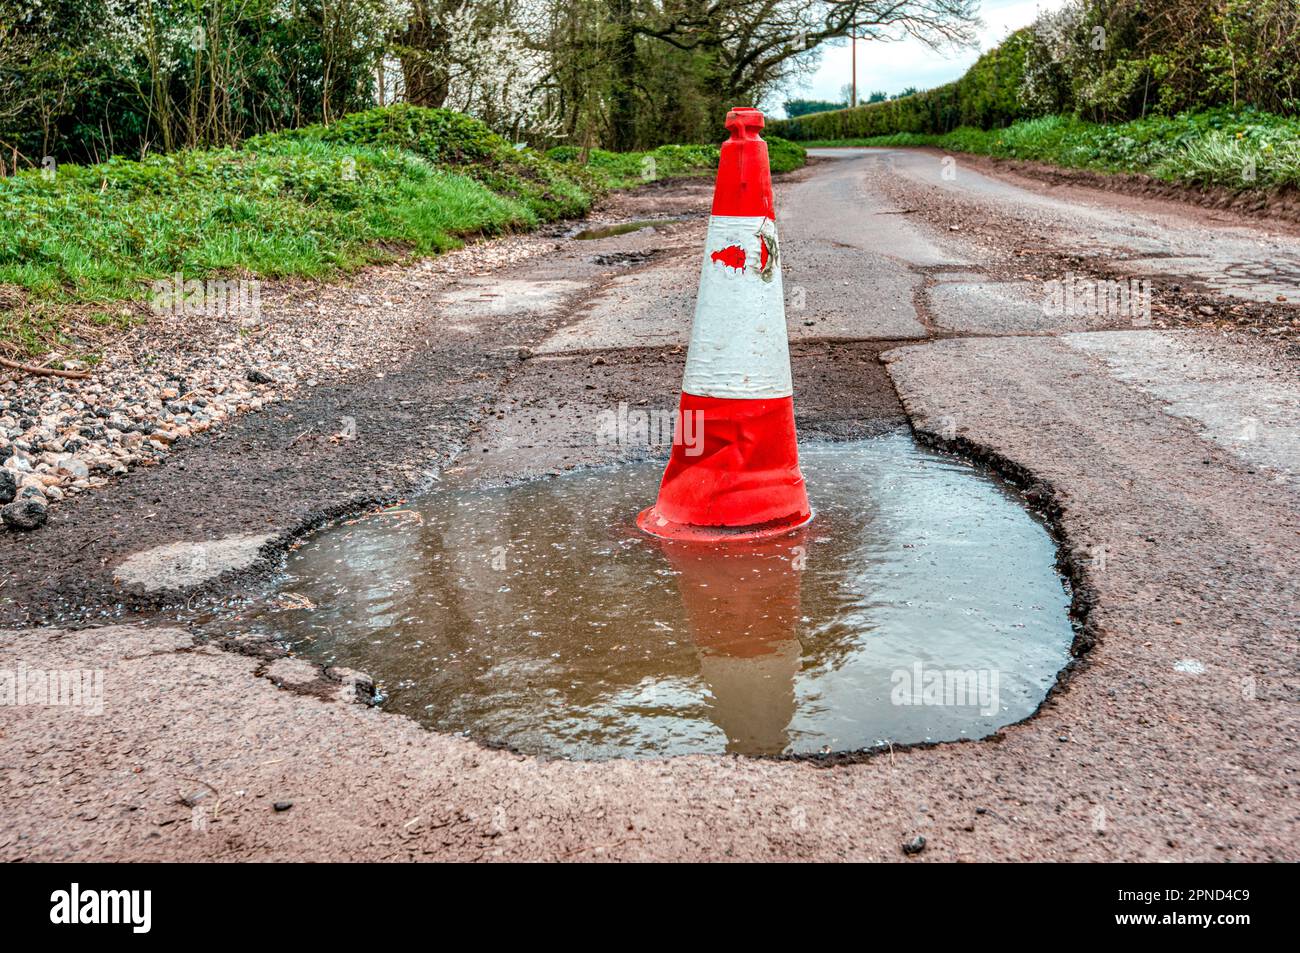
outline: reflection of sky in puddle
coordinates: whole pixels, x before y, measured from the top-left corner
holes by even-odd
[[[671,225],[677,223],[681,219],[657,219],[655,220],[641,220],[616,224],[608,226],[586,229],[572,235],[577,240],[595,240],[617,236],[653,227]]]
[[[803,461],[817,518],[799,534],[766,543],[705,548],[652,540],[633,529],[632,519],[654,496],[662,466],[654,463],[575,473],[504,488],[440,490],[404,509],[324,531],[290,557],[277,601],[288,606],[304,596],[314,608],[269,609],[251,622],[292,642],[300,655],[368,671],[390,696],[386,706],[437,728],[540,753],[588,758],[715,752],[773,753],[856,749],[881,743],[981,737],[1035,709],[1067,657],[1072,636],[1066,591],[1054,569],[1055,548],[1046,531],[1000,484],[960,461],[923,450],[903,434],[873,440],[803,448]],[[984,698],[905,691],[919,664],[922,684],[939,675],[983,678]]]

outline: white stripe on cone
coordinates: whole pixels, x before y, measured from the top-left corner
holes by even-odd
[[[792,384],[786,331],[779,250],[772,255],[771,267],[763,274],[760,233],[770,236],[770,247],[777,248],[774,222],[759,216],[713,216],[710,220],[693,328],[682,389],[696,396],[745,399],[792,397]],[[725,251],[734,246],[744,252],[744,269],[729,266],[726,260],[736,261],[736,254]]]

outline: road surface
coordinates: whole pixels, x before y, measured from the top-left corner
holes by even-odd
[[[0,536],[0,562],[6,567],[0,666],[104,672],[102,715],[33,705],[5,709],[0,727],[0,859],[905,859],[902,842],[924,834],[923,860],[1296,860],[1294,642],[1300,623],[1297,547],[1300,521],[1300,385],[1294,349],[1300,238],[1285,228],[1177,204],[1043,185],[926,151],[823,151],[812,166],[779,182],[777,191],[799,428],[805,441],[868,435],[910,424],[920,437],[990,462],[1052,516],[1085,623],[1078,660],[1037,715],[989,740],[815,763],[720,757],[605,763],[548,762],[482,747],[357,703],[356,675],[321,670],[244,639],[235,619],[219,640],[202,642],[189,627],[210,601],[250,592],[287,543],[328,517],[416,491],[445,469],[508,478],[621,459],[639,449],[595,445],[592,417],[621,402],[671,408],[680,381],[709,195],[708,183],[669,183],[615,198],[602,220],[671,220],[668,224],[589,242],[552,233],[534,255],[438,287],[385,279],[421,336],[403,364],[338,377],[178,448],[166,462],[61,507],[41,534]],[[1138,289],[1122,310],[1058,306],[1066,285],[1096,279]],[[330,442],[316,425],[348,416],[356,439]]]

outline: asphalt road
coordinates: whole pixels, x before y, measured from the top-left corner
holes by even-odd
[[[606,219],[673,219],[671,224],[587,243],[558,236],[548,252],[423,296],[428,343],[403,369],[324,383],[319,391],[244,419],[59,515],[50,537],[0,543],[7,570],[5,618],[29,626],[0,633],[0,668],[96,669],[106,676],[102,715],[28,705],[6,710],[0,728],[0,856],[6,859],[743,858],[905,859],[900,844],[919,832],[928,840],[920,860],[1296,860],[1294,640],[1300,625],[1297,544],[1300,533],[1300,377],[1283,335],[1265,332],[1294,320],[1300,240],[1229,214],[1075,188],[1050,188],[926,151],[839,151],[777,185],[798,420],[805,441],[862,435],[911,424],[919,436],[990,462],[1052,516],[1086,624],[1077,662],[1037,715],[990,740],[889,753],[830,765],[717,757],[590,764],[544,762],[425,731],[405,720],[353,702],[355,678],[241,642],[233,619],[224,644],[198,641],[177,604],[254,589],[280,548],[325,515],[408,494],[441,469],[506,479],[635,455],[638,450],[593,444],[593,415],[622,401],[670,408],[681,376],[709,189],[700,183],[654,187],[615,200]],[[1153,281],[1151,308],[1052,307],[1063,281]],[[366,407],[355,446],[286,445],[306,420]],[[200,551],[211,539],[266,534],[263,551],[207,561],[215,580],[155,550]],[[121,605],[121,625],[42,629],[57,612],[84,623]],[[63,556],[57,572],[34,555],[54,540]],[[163,498],[173,503],[167,521],[146,518]],[[130,556],[142,570],[122,583]]]

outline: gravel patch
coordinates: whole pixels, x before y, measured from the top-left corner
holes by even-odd
[[[256,306],[234,314],[182,314],[148,311],[141,325],[114,339],[86,380],[0,371],[0,504],[11,486],[29,514],[75,495],[103,488],[134,469],[158,464],[181,441],[345,375],[372,368],[378,376],[399,365],[427,341],[431,304],[453,281],[507,267],[554,248],[555,237],[542,233],[478,243],[434,259],[370,268],[341,284],[282,282],[262,284]],[[23,518],[17,508],[3,518],[9,530],[37,528],[44,518]],[[85,365],[48,354],[46,364],[76,370]]]

